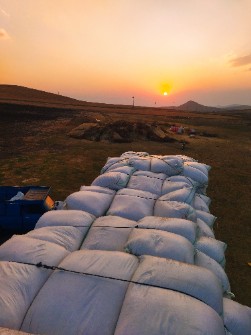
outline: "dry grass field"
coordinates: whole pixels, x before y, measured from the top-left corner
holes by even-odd
[[[215,225],[215,233],[217,238],[227,243],[228,247],[226,254],[227,262],[226,271],[229,277],[232,289],[238,302],[251,306],[251,283],[250,276],[251,268],[248,264],[251,260],[251,208],[250,204],[251,194],[251,111],[241,112],[199,113],[171,111],[154,108],[134,108],[118,106],[109,106],[90,104],[76,108],[68,108],[55,109],[48,102],[46,106],[40,104],[40,109],[35,108],[25,102],[20,103],[4,100],[0,106],[0,185],[50,185],[53,191],[52,195],[55,200],[63,200],[71,193],[79,189],[80,185],[89,185],[98,175],[108,156],[117,156],[128,150],[141,151],[146,151],[151,154],[185,154],[211,166],[208,194],[212,201],[210,210],[218,218]],[[167,126],[177,124],[193,128],[199,133],[206,133],[218,135],[214,137],[196,135],[193,139],[186,135],[173,135],[178,141],[185,140],[189,143],[182,152],[180,142],[164,143],[148,141],[125,143],[94,142],[81,139],[70,138],[67,133],[82,122],[84,115],[90,115],[103,120],[124,120],[150,122],[157,122]]]

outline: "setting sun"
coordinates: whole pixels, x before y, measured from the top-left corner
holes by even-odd
[[[163,95],[166,96],[169,94],[166,92],[164,92]]]

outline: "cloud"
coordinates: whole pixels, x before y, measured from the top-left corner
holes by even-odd
[[[235,58],[231,60],[230,61],[231,65],[234,67],[244,66],[247,65],[251,65],[251,54],[244,56]]]
[[[10,37],[7,32],[3,29],[0,28],[0,39],[9,39]]]

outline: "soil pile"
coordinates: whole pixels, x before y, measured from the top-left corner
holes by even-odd
[[[161,142],[173,142],[177,139],[170,137],[169,132],[164,126],[161,126],[155,123],[149,124],[141,122],[131,122],[119,120],[114,122],[105,123],[99,122],[86,122],[75,128],[67,134],[71,137],[81,139],[85,139],[93,141],[106,141],[118,143],[128,143],[139,140],[145,140]]]

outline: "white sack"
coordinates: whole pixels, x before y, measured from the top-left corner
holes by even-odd
[[[193,222],[188,220],[178,218],[168,218],[152,216],[147,216],[149,217],[145,217],[139,221],[138,222],[138,227],[140,228],[153,229],[165,231],[180,235],[188,239],[192,244],[195,243],[197,234],[197,227],[196,223]]]
[[[149,157],[136,157],[136,156],[128,159],[128,164],[136,170],[147,171],[151,171],[151,158]]]
[[[20,328],[27,310],[32,302],[35,296],[42,286],[50,274],[50,271],[38,268],[34,266],[2,261],[0,263],[0,293],[1,291],[0,300],[0,326],[14,329],[18,329]]]
[[[58,245],[62,247],[71,252],[77,250],[80,246],[83,239],[90,227],[81,227],[53,226],[51,227],[44,227],[39,229],[33,230],[26,234],[26,236],[31,238],[50,242]]]
[[[161,201],[157,200],[155,204],[154,211],[154,216],[166,217],[173,218],[178,218],[187,219],[196,222],[197,219],[196,212],[191,206],[185,203],[174,201]]]
[[[102,227],[97,228],[93,227],[89,232],[88,236],[87,237],[82,245],[81,249],[97,250],[118,251],[124,251],[124,246],[127,241],[130,234],[133,228],[129,229],[105,227],[100,228]]]
[[[89,213],[79,210],[60,210],[58,211],[49,211],[42,215],[39,219],[35,227],[35,229],[44,227],[49,226],[66,226],[83,227],[90,226],[96,217],[94,216]]]
[[[101,174],[102,174],[106,173],[110,171],[114,171],[115,169],[123,167],[127,165],[128,165],[128,160],[126,159],[124,159],[117,162],[118,163],[106,164],[101,170]]]
[[[131,255],[117,252],[80,250],[73,253],[63,261],[59,266],[65,269],[97,275],[97,276],[80,274],[76,273],[56,270],[50,277],[37,296],[27,314],[23,323],[22,330],[39,334],[54,335],[71,335],[82,334],[95,335],[99,334],[106,335],[110,335],[114,333],[117,321],[128,285],[128,283],[122,281],[99,277],[98,276],[105,276],[127,280],[130,280],[138,264],[138,259]]]
[[[207,196],[202,194],[199,194],[199,196],[206,204],[208,207],[211,203],[211,199]]]
[[[94,180],[91,185],[94,186],[99,186],[108,188],[114,190],[118,190],[126,187],[127,183],[128,183],[129,177],[128,175],[124,173],[111,171],[103,174],[99,176],[95,179]]]
[[[153,215],[153,209],[157,196],[149,192],[142,191],[138,190],[128,189],[122,189],[117,192],[109,209],[107,212],[107,215],[114,215],[123,217],[132,220],[138,221],[145,216],[149,216]]]
[[[202,197],[203,196],[199,194],[195,194],[194,200],[193,207],[197,210],[203,211],[208,213],[210,212],[208,206]]]
[[[224,294],[228,295],[231,292],[229,280],[223,268],[216,261],[205,254],[197,250],[195,254],[195,265],[209,269],[211,271],[217,276],[221,283]]]
[[[216,217],[210,213],[205,212],[200,210],[196,210],[196,212],[197,218],[198,218],[202,220],[211,228],[213,228],[213,226],[217,218],[218,217]]]
[[[151,193],[160,195],[162,187],[163,181],[166,177],[166,175],[164,174],[159,174],[147,171],[137,171],[131,176],[127,186],[127,188],[134,189],[136,189],[149,192]]]
[[[187,184],[192,187],[198,187],[199,185],[199,183],[190,178],[183,175],[174,175],[176,176],[172,176],[167,179],[167,181],[174,182],[183,183]]]
[[[166,157],[160,156],[153,156],[151,159],[151,165],[150,169],[152,172],[159,173],[164,173],[168,176],[171,176],[180,174],[183,170],[183,164],[182,160],[174,156],[164,156]]]
[[[104,166],[101,171],[101,175],[102,174],[109,171],[110,170],[112,170],[118,167],[125,166],[123,165],[128,165],[127,163],[128,159],[126,158],[116,157],[110,158],[110,156],[107,160],[106,164]]]
[[[184,188],[190,188],[194,186],[190,183],[186,181],[180,181],[175,182],[170,180],[170,178],[167,178],[164,182],[162,186],[161,194],[163,195],[174,191],[180,190]]]
[[[137,256],[146,255],[156,256],[166,258],[168,258],[179,261],[192,264],[194,263],[194,248],[192,244],[185,238],[179,235],[163,231],[159,231],[150,229],[134,229],[129,237],[128,241],[125,245],[125,251]]]
[[[192,335],[225,335],[223,323],[221,318],[211,307],[200,301],[185,294],[165,289],[135,285],[131,284],[127,292],[114,335]]]
[[[81,249],[101,250],[114,251],[124,251],[124,246],[127,241],[130,234],[133,228],[136,224],[136,222],[119,217],[115,216],[108,216],[104,217],[101,217],[96,220],[92,226],[88,234],[81,247]]]
[[[105,215],[113,199],[115,192],[111,190],[112,194],[89,191],[90,190],[86,191],[81,191],[73,193],[67,197],[65,201],[66,203],[66,208],[69,209],[78,210],[82,210],[88,212],[93,215],[97,217]]]
[[[202,301],[211,307],[221,316],[223,312],[223,300],[221,284],[216,276],[210,271],[204,268],[189,264],[172,260],[149,256],[140,256],[140,263],[138,268],[134,274],[132,280],[138,282],[156,286],[173,290],[187,294]]]
[[[36,264],[41,262],[44,264],[52,266],[58,265],[61,260],[70,253],[64,248],[60,246],[50,242],[37,240],[26,236],[27,235],[14,235],[13,237],[0,246],[0,261],[8,261],[22,263],[22,262]]]
[[[223,242],[209,237],[203,236],[199,238],[198,238],[195,244],[195,248],[204,253],[215,260],[224,267],[225,265],[225,256],[226,244]]]
[[[227,330],[233,335],[250,335],[251,333],[251,308],[247,306],[242,305],[237,302],[231,300],[226,298],[223,299],[224,317],[224,324]]]
[[[184,163],[184,166],[182,174],[185,176],[190,178],[197,182],[201,186],[207,185],[208,183],[208,175],[205,174],[205,173],[198,169],[191,166],[187,165],[187,163]]]
[[[175,201],[189,204],[193,204],[194,200],[195,193],[195,189],[192,187],[188,187],[190,188],[183,188],[170,192],[159,197],[158,201]]]
[[[185,165],[195,168],[199,170],[204,173],[204,174],[208,176],[208,172],[209,172],[211,168],[212,167],[203,163],[195,162],[185,162]]]
[[[197,224],[199,229],[199,231],[198,235],[200,236],[204,236],[208,237],[215,238],[215,236],[211,228],[202,220],[198,218],[197,220]]]

